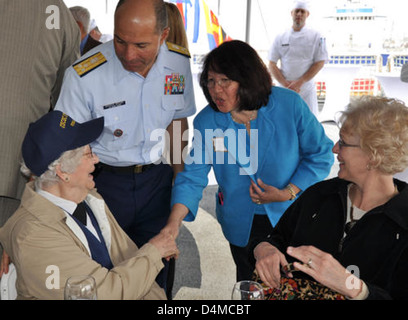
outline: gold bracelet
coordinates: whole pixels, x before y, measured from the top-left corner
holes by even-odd
[[[288,200],[294,200],[296,197],[297,196],[294,190],[290,184],[289,183],[286,187],[286,188],[289,192],[291,196],[292,197]]]

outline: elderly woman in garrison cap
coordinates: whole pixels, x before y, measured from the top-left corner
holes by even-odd
[[[92,151],[89,144],[98,138],[103,129],[103,117],[80,124],[59,111],[52,111],[30,125],[22,145],[22,151],[24,163],[22,170],[34,176],[34,180],[27,184],[20,207],[0,230],[0,241],[6,251],[15,265],[17,272],[17,299],[63,299],[64,286],[68,277],[75,275],[91,275],[96,281],[98,299],[166,299],[165,293],[155,282],[156,276],[163,267],[162,259],[178,253],[174,239],[170,236],[162,233],[151,239],[149,243],[138,249],[117,223],[102,198],[94,189],[93,172],[99,159]],[[59,282],[51,288],[47,288],[47,266],[57,266],[59,273]]]

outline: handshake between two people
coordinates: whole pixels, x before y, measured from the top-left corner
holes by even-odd
[[[167,260],[167,261],[173,258],[177,259],[179,254],[179,251],[176,244],[175,237],[169,232],[164,229],[161,232],[151,239],[149,240],[149,244],[150,243],[156,247],[159,251],[162,257],[163,258]]]
[[[156,246],[162,254],[162,257],[168,260],[172,258],[178,258],[179,252],[175,241],[178,236],[180,227],[181,227],[183,219],[185,218],[189,211],[189,210],[184,204],[176,203],[173,207],[169,218],[166,225],[163,228],[158,235],[151,239],[149,242]]]

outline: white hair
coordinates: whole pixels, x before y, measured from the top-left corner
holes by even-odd
[[[81,23],[83,26],[86,33],[89,33],[90,29],[90,14],[89,10],[83,7],[79,6],[75,6],[69,8],[73,17],[74,17],[75,21],[81,22]]]
[[[38,177],[33,174],[30,169],[26,166],[24,162],[22,164],[20,170],[25,177],[29,178],[34,178],[35,184],[35,188],[43,189],[53,185],[59,183],[60,179],[57,175],[56,168],[60,165],[60,170],[67,173],[73,173],[77,168],[84,153],[86,146],[83,146],[76,149],[67,151],[62,154],[58,159],[54,161],[48,166],[48,170]]]

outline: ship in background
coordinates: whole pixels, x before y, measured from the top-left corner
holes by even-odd
[[[329,52],[330,60],[316,77],[320,112],[319,121],[332,120],[336,112],[343,110],[352,97],[364,95],[387,95],[402,99],[408,104],[408,98],[406,99],[387,88],[388,82],[397,80],[396,76],[400,71],[401,66],[408,61],[407,40],[399,35],[404,34],[394,23],[395,14],[400,6],[394,6],[393,11],[389,11],[382,0],[334,0],[326,1],[310,0],[312,7],[312,15],[319,16],[316,27],[324,32]],[[290,4],[285,4],[286,10],[275,10],[283,16],[282,12],[288,12],[282,21],[271,14],[279,1],[271,0],[244,0],[234,1],[236,8],[246,9],[243,14],[236,14],[235,21],[229,20],[231,13],[231,2],[220,0],[168,0],[177,4],[185,19],[187,32],[190,40],[190,51],[192,55],[192,68],[194,75],[199,74],[203,57],[216,46],[229,39],[228,32],[233,32],[237,26],[245,26],[245,41],[250,42],[265,60],[267,51],[279,28],[284,28],[283,21],[289,21]],[[389,5],[395,5],[395,1],[391,0]],[[241,33],[238,38],[244,40]],[[199,89],[196,96],[200,97]]]
[[[333,118],[336,110],[344,108],[353,96],[370,95],[385,95],[398,98],[408,104],[408,91],[399,79],[400,67],[408,61],[408,31],[405,27],[404,6],[405,0],[333,0],[309,0],[312,6],[311,23],[316,17],[316,27],[325,34],[330,57],[330,61],[316,77],[320,111],[319,119],[322,121]],[[281,31],[287,28],[286,23],[290,23],[290,1],[265,0],[165,0],[176,3],[183,17],[189,41],[193,74],[196,80],[201,70],[203,57],[216,46],[232,38],[247,41],[256,49],[262,58],[266,60],[267,52],[274,37]],[[89,9],[104,33],[113,34],[113,13],[118,0],[105,0],[104,6],[101,0],[64,0],[68,6],[83,5]],[[195,82],[197,105],[201,107],[207,105],[197,81]]]
[[[328,38],[326,39],[330,57],[330,61],[316,77],[316,81],[320,110],[319,121],[335,120],[337,112],[343,109],[353,97],[364,95],[380,95],[398,98],[408,103],[408,99],[405,95],[405,87],[408,89],[408,85],[401,82],[399,78],[402,65],[408,62],[408,42],[406,38],[398,36],[394,29],[394,21],[381,13],[377,12],[376,6],[372,5],[373,1],[350,0],[346,1],[340,1],[334,6],[332,14],[325,17],[324,26]]]

